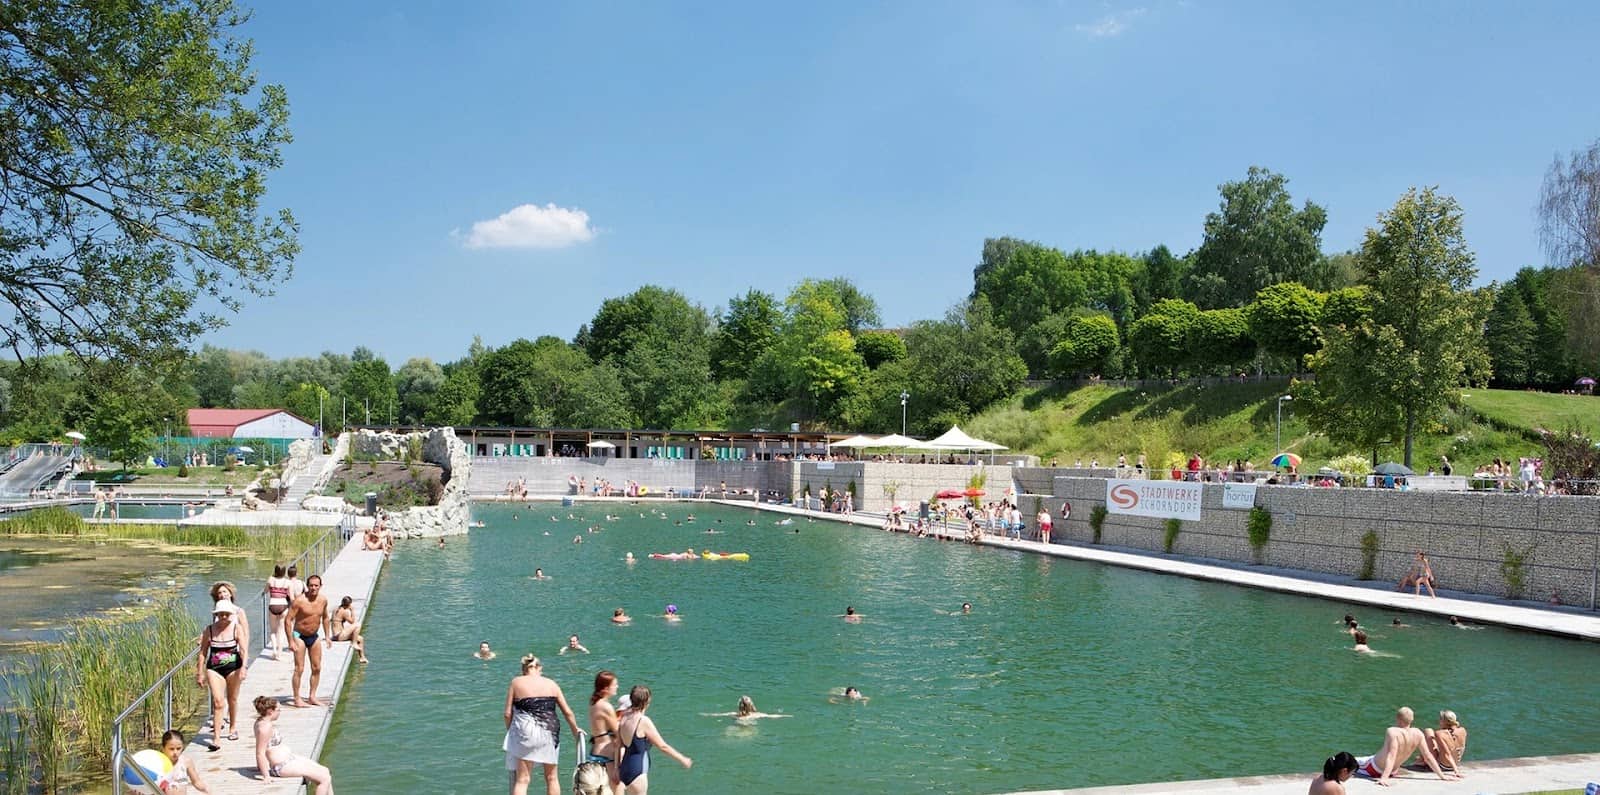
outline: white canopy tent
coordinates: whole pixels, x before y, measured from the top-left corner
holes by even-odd
[[[901,449],[924,450],[934,449],[928,443],[909,437],[898,434],[890,434],[890,435],[882,437],[863,447],[869,449]]]
[[[943,450],[987,451],[991,453],[991,464],[993,461],[993,453],[998,450],[1008,450],[1006,446],[972,437],[964,432],[957,426],[953,426],[950,430],[927,443],[932,448]]]
[[[858,435],[830,443],[832,447],[853,448],[865,448],[874,446],[876,441],[873,437],[862,435]]]

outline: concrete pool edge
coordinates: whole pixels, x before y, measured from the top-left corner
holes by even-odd
[[[1408,793],[1521,793],[1548,790],[1583,789],[1587,783],[1600,780],[1600,753],[1556,756],[1530,757],[1463,763],[1463,781],[1441,781],[1426,770],[1409,769],[1395,781],[1396,790]],[[1186,793],[1190,795],[1220,795],[1224,793],[1304,793],[1315,774],[1308,773],[1153,783],[1073,789],[1031,790],[1007,795],[1148,795],[1152,793]],[[1378,792],[1376,781],[1353,777],[1346,785],[1347,790],[1369,789]]]

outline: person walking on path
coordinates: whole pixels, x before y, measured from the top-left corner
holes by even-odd
[[[237,740],[237,706],[239,691],[247,672],[244,664],[247,636],[239,628],[236,622],[237,607],[227,599],[216,603],[213,609],[213,621],[202,633],[199,639],[196,678],[197,687],[208,688],[211,696],[213,747],[224,734],[223,710],[225,705],[227,712],[226,728],[230,731],[226,739]]]
[[[558,709],[572,730],[574,737],[579,735],[580,729],[559,685],[544,676],[539,658],[530,654],[521,659],[521,674],[512,680],[508,689],[504,711],[506,733],[503,745],[510,782],[510,795],[527,795],[533,764],[542,765],[546,795],[559,795],[557,772],[559,754],[560,728],[556,714]]]
[[[316,697],[319,685],[324,644],[332,646],[332,634],[329,626],[328,601],[321,593],[322,579],[319,575],[312,575],[306,580],[305,591],[291,606],[285,620],[293,628],[294,636],[290,641],[294,654],[294,666],[291,682],[292,705],[297,708],[308,705],[321,706]],[[300,696],[300,680],[308,661],[311,668],[308,696],[303,702]]]

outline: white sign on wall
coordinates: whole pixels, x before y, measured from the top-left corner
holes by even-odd
[[[1161,481],[1138,479],[1108,479],[1106,497],[1107,511],[1111,513],[1160,518],[1174,518],[1198,521],[1201,517],[1202,484],[1182,481]]]
[[[1227,509],[1248,510],[1254,507],[1257,485],[1253,484],[1227,482],[1223,484],[1223,497],[1222,506]]]

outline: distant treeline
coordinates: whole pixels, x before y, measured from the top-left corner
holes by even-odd
[[[1244,180],[1221,185],[1221,207],[1205,217],[1203,244],[1181,257],[1162,245],[1142,253],[1066,250],[1008,237],[985,240],[969,296],[939,318],[883,329],[877,302],[846,278],[800,280],[783,298],[753,289],[710,311],[672,289],[650,285],[608,300],[569,340],[547,335],[491,348],[476,339],[461,358],[442,364],[414,357],[395,369],[365,346],[345,354],[272,359],[260,353],[205,346],[179,366],[159,371],[53,356],[0,366],[0,436],[13,441],[47,440],[78,429],[125,460],[137,460],[169,419],[178,434],[188,407],[282,407],[335,431],[347,423],[466,424],[575,427],[720,428],[784,427],[788,423],[872,432],[900,431],[902,394],[910,433],[936,433],[1010,395],[1026,380],[1074,377],[1173,377],[1302,372],[1315,365],[1330,329],[1372,323],[1374,308],[1398,297],[1380,295],[1393,260],[1371,230],[1364,250],[1326,255],[1320,248],[1326,212],[1311,201],[1295,207],[1282,176],[1253,167]],[[1478,289],[1460,323],[1480,323],[1489,363],[1467,362],[1467,377],[1506,386],[1565,387],[1600,364],[1600,331],[1592,305],[1600,289],[1591,269],[1523,268],[1510,283]]]

